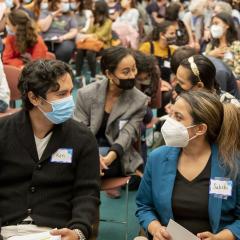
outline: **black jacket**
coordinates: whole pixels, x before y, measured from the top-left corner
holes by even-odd
[[[66,227],[72,229],[79,228],[88,239],[93,221],[99,205],[99,160],[97,144],[94,137],[90,132],[87,127],[71,119],[62,124],[54,126],[53,133],[47,146],[40,160],[38,158],[33,132],[28,112],[23,111],[0,120],[0,222],[1,226],[17,224],[29,215],[32,217],[36,225],[54,228],[59,228]],[[51,162],[51,155],[60,148],[67,148],[73,150],[72,159],[72,163],[61,163]]]

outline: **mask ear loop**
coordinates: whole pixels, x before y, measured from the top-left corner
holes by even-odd
[[[199,70],[195,62],[194,61],[193,55],[192,57],[188,58],[188,61],[190,64],[191,69],[193,73],[196,77],[198,77],[199,82],[202,82],[200,78],[200,75]]]

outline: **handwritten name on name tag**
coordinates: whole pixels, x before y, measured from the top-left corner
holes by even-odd
[[[50,161],[52,162],[61,163],[72,163],[72,161],[73,149],[67,148],[61,148],[57,150],[52,156]]]
[[[227,197],[232,195],[232,181],[230,180],[225,180],[211,179],[210,182],[210,192],[208,193],[212,194],[221,195]]]

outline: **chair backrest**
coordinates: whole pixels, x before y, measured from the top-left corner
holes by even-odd
[[[13,101],[21,99],[21,94],[17,87],[19,79],[19,78],[21,71],[20,69],[14,66],[8,65],[4,65],[3,67],[6,77],[10,90],[10,100]]]
[[[46,55],[46,59],[51,60],[55,60],[56,58],[55,54],[51,52],[47,52]]]

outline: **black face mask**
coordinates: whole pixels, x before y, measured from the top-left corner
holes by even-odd
[[[168,45],[172,45],[176,44],[176,40],[177,42],[176,37],[168,37],[167,39],[166,37]]]
[[[186,92],[185,91],[179,84],[177,84],[176,83],[175,90],[178,95],[182,93],[182,92]]]
[[[115,76],[119,81],[119,84],[114,83],[116,84],[118,88],[125,90],[129,90],[133,88],[135,85],[135,78],[129,79],[121,79]]]

